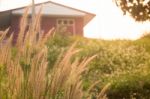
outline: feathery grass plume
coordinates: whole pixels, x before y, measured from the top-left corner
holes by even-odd
[[[6,97],[9,99],[30,99],[28,98],[37,99],[41,99],[43,94],[43,90],[45,89],[45,80],[46,76],[47,60],[47,49],[44,43],[47,41],[41,43],[39,40],[39,42],[40,44],[35,45],[36,33],[40,31],[40,29],[38,25],[36,24],[40,24],[38,20],[40,20],[40,14],[36,16],[35,22],[32,33],[27,30],[26,29],[27,25],[27,21],[28,13],[27,13],[29,8],[27,8],[21,20],[20,30],[18,36],[16,44],[16,46],[13,46],[11,42],[12,40],[12,36],[8,39],[7,39],[5,44],[3,44],[0,48],[0,64],[2,64],[3,68],[5,65],[6,69],[6,73],[5,71],[6,77],[5,87],[4,85],[3,87],[0,81],[0,94],[2,97]],[[1,40],[1,44],[4,39],[8,30],[6,30],[3,34],[0,39]],[[25,36],[25,34],[26,30],[27,32]],[[8,90],[7,92],[4,90]],[[42,46],[42,47],[40,46],[41,44]]]
[[[86,65],[93,59],[97,56],[95,55],[86,59],[81,62],[80,63],[77,59],[74,63],[71,64],[71,69],[70,74],[68,78],[66,83],[65,90],[66,94],[64,95],[66,95],[64,99],[82,99],[83,95],[82,86],[82,79],[81,81],[82,77],[82,73],[87,70],[87,69]]]
[[[57,98],[54,96],[57,96],[57,94],[60,88],[61,89],[62,89],[62,85],[63,87],[66,82],[66,80],[67,80],[70,73],[71,67],[71,62],[70,60],[72,56],[73,55],[78,51],[74,50],[75,42],[65,54],[63,57],[64,58],[60,61],[56,63],[59,63],[55,65],[52,71],[53,72],[52,74],[52,78],[50,86],[50,91],[52,98]]]
[[[51,79],[52,77],[49,87],[50,85],[50,95],[52,98],[53,99],[57,99],[58,97],[62,99],[82,99],[83,95],[82,88],[82,84],[81,75],[87,68],[86,69],[86,64],[88,64],[92,59],[96,57],[96,55],[93,56],[89,58],[87,58],[81,62],[80,63],[77,59],[72,62],[71,61],[71,57],[75,54],[81,50],[75,50],[74,47],[76,43],[75,42],[65,54],[63,57],[63,59],[56,64],[53,69],[52,72]],[[61,94],[61,93],[63,93],[62,97]]]
[[[0,52],[1,54],[0,54],[0,63],[1,65],[5,65],[7,63],[7,61],[9,61],[9,60],[7,60],[7,58],[10,58],[10,47],[11,47],[11,44],[10,44],[11,42],[10,42],[12,38],[12,37],[9,38],[9,40],[6,41],[5,40],[6,39],[6,34],[7,34],[7,32],[9,31],[9,29],[6,29],[4,32],[3,31],[1,37],[0,37]],[[4,42],[5,41],[5,42]]]
[[[9,28],[4,31],[1,31],[0,42],[1,44],[5,38],[7,33],[8,33],[9,29]]]
[[[51,30],[47,33],[43,33],[38,40],[36,39],[37,35],[37,33],[40,33],[40,17],[41,17],[40,13],[42,8],[40,10],[33,23],[33,27],[30,26],[28,30],[26,30],[27,24],[28,11],[28,7],[25,12],[21,21],[20,29],[16,44],[16,46],[13,46],[11,42],[12,40],[12,35],[8,40],[7,38],[6,43],[1,46],[0,45],[0,77],[1,75],[2,77],[1,72],[4,71],[5,78],[1,79],[1,77],[0,78],[0,98],[5,99],[82,99],[84,93],[82,89],[82,73],[87,70],[87,69],[86,65],[96,57],[96,55],[93,56],[88,58],[83,59],[81,62],[77,59],[73,60],[70,59],[74,56],[73,55],[80,51],[79,49],[75,49],[76,43],[75,43],[63,54],[61,54],[55,65],[50,72],[47,73],[48,62],[47,57],[47,47],[45,44],[50,37],[51,33],[54,29]],[[1,43],[2,43],[8,30],[6,30],[0,39]],[[1,69],[2,67],[6,68],[2,70]]]
[[[27,19],[28,15],[28,12],[29,8],[30,7],[26,8],[20,23],[20,28],[17,39],[16,45],[19,47],[21,47],[23,44],[24,35],[26,30],[28,18]]]

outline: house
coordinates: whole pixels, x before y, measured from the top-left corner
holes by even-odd
[[[50,1],[45,1],[47,2],[37,3],[35,5],[35,11],[37,14],[42,4],[43,7],[42,8],[41,15],[42,13],[41,20],[41,31],[44,32],[48,32],[51,28],[55,27],[57,29],[59,28],[60,30],[65,31],[69,33],[71,34],[69,35],[78,35],[83,36],[83,30],[84,26],[88,24],[95,16],[96,15],[85,11],[84,11],[70,7],[60,4]],[[4,11],[0,11],[0,30],[3,30],[9,27],[11,27],[10,30],[11,33],[18,33],[19,29],[20,20],[27,6],[23,6],[18,8],[6,10]],[[30,15],[32,11],[30,8],[28,14]],[[29,18],[31,18],[30,16]]]

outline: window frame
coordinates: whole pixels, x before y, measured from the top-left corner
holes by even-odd
[[[71,18],[57,18],[56,23],[56,27],[59,27],[61,25],[68,26],[72,26],[73,30],[73,35],[75,35],[75,19]],[[68,23],[64,24],[65,20],[67,22]],[[69,23],[72,21],[72,24]],[[61,21],[61,23],[58,22]]]

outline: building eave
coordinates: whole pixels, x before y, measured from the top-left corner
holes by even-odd
[[[67,16],[69,17],[83,17],[84,19],[84,26],[88,24],[96,15],[92,13],[86,11],[80,10],[79,9],[68,6],[61,4],[51,1],[45,1],[43,2],[34,4],[37,5],[35,6],[43,4],[50,3],[60,6],[70,9],[83,13],[85,13],[85,15],[83,16],[73,15],[69,15]],[[24,6],[17,8],[9,9],[1,11],[0,12],[12,11],[22,9],[28,7],[29,5],[24,5]],[[68,15],[62,15],[60,16],[66,16]],[[58,15],[54,15],[52,16],[56,16]],[[32,5],[30,5],[30,6],[31,6]]]

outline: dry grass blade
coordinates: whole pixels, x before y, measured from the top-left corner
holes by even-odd
[[[44,34],[40,36],[39,40],[39,44],[43,44],[44,43],[49,39],[50,39],[52,33],[54,32],[55,28],[53,28],[49,30],[47,34]]]
[[[10,62],[11,56],[11,49],[12,45],[11,44],[12,40],[12,36],[11,35],[9,39],[6,40],[8,41],[4,42],[6,43],[1,46],[3,47],[0,47],[0,61],[1,65],[5,65]]]
[[[42,14],[40,14],[42,11],[43,5],[42,5],[39,10],[37,15],[35,19],[36,19],[34,22],[35,31],[40,32],[41,29],[40,28],[41,23],[40,25],[41,17]]]
[[[87,91],[89,94],[90,92],[96,85],[100,83],[100,80],[97,81],[93,84],[91,85]]]
[[[0,31],[1,33],[0,40],[0,42],[1,44],[6,37],[7,32],[8,34],[9,29],[9,28],[4,31]]]
[[[51,86],[50,88],[52,97],[55,97],[59,89],[61,89],[67,79],[71,69],[71,65],[70,60],[73,54],[75,54],[73,50],[74,50],[73,47],[75,46],[75,42],[66,53],[63,58],[60,62],[57,62],[59,63],[55,65],[55,69],[54,67],[52,78],[53,77],[52,79]]]
[[[67,81],[66,84],[65,90],[66,94],[64,95],[66,95],[64,99],[82,99],[83,95],[82,88],[82,79],[81,81],[82,75],[81,75],[85,70],[86,72],[86,65],[97,56],[95,55],[89,58],[86,58],[88,59],[82,61],[81,64],[80,64],[78,60],[74,61],[71,66],[71,70]]]
[[[106,93],[110,87],[111,84],[109,82],[108,84],[104,86],[104,87],[101,91],[97,97],[97,99],[107,99],[106,94]]]
[[[20,23],[20,29],[17,40],[16,44],[19,48],[20,47],[23,45],[23,41],[26,29],[27,25],[27,20],[28,20],[27,16],[28,18],[28,13],[29,7],[27,8],[26,9]]]

